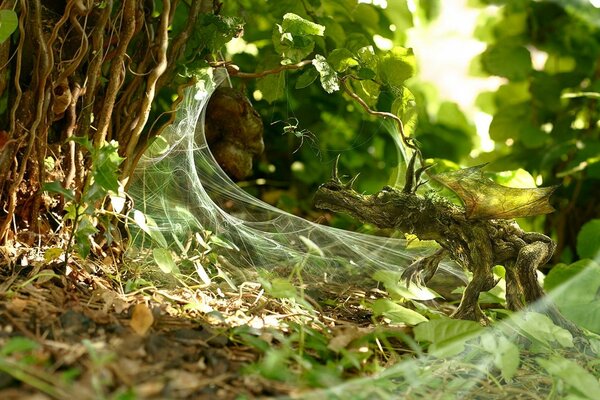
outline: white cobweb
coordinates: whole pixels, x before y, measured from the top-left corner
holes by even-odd
[[[135,180],[130,190],[137,208],[154,220],[168,242],[184,244],[194,232],[208,230],[232,245],[233,249],[223,250],[228,262],[239,268],[260,268],[269,270],[297,264],[299,260],[304,260],[304,270],[319,275],[351,270],[367,273],[380,269],[399,271],[418,258],[432,253],[435,249],[434,245],[409,246],[407,240],[356,233],[318,224],[285,212],[250,195],[230,180],[215,160],[207,144],[204,132],[204,122],[206,107],[212,93],[227,77],[223,69],[212,71],[211,78],[188,90],[175,122],[162,135],[168,146],[158,155],[145,155],[140,162]],[[439,269],[460,273],[451,261],[441,264]]]
[[[136,204],[156,225],[168,246],[176,253],[196,233],[208,230],[230,244],[230,248],[220,248],[219,252],[229,264],[237,268],[265,269],[292,268],[301,261],[305,272],[321,278],[325,275],[332,280],[338,272],[347,277],[363,273],[368,275],[377,270],[400,271],[417,258],[430,254],[436,249],[434,245],[413,247],[405,239],[382,237],[347,231],[317,224],[278,209],[250,195],[229,179],[212,156],[204,135],[204,114],[211,94],[227,78],[223,70],[213,70],[208,79],[189,89],[175,122],[162,135],[167,142],[159,155],[146,155],[141,161],[130,192]],[[528,389],[539,387],[547,394],[553,381],[546,379],[540,387],[535,374],[512,378],[518,385],[491,379],[498,390],[485,391],[494,370],[511,367],[510,361],[518,363],[514,368],[528,365],[543,375],[545,364],[511,343],[528,340],[539,333],[540,325],[553,327],[546,316],[534,313],[516,313],[490,329],[471,334],[472,344],[465,345],[466,339],[464,335],[457,341],[438,346],[438,356],[417,352],[416,356],[400,360],[372,377],[351,380],[341,385],[305,393],[302,399],[339,398],[367,399],[378,398],[424,398],[434,395],[438,398],[514,398],[515,394],[526,397]],[[562,337],[564,348],[573,349],[572,338],[566,330],[556,327],[556,331],[548,332],[547,345],[554,347],[553,336]],[[439,268],[447,273],[458,274],[456,265],[444,260]],[[530,308],[542,312],[546,308],[545,299]],[[569,291],[576,285],[571,282],[561,288],[562,292]],[[560,359],[566,369],[575,367]]]

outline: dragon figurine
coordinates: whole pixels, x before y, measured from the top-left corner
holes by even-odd
[[[546,213],[554,211],[547,200],[555,187],[524,189],[504,187],[484,177],[480,166],[432,176],[436,180],[455,191],[466,206],[460,207],[437,195],[421,195],[416,192],[421,183],[421,176],[430,166],[423,166],[415,170],[415,159],[419,150],[413,153],[406,171],[406,182],[403,190],[387,186],[377,193],[369,195],[359,193],[352,188],[356,176],[345,184],[338,178],[338,163],[336,159],[331,180],[321,185],[315,193],[315,207],[348,214],[363,222],[372,224],[380,228],[390,228],[415,235],[421,240],[434,240],[441,248],[430,256],[416,261],[406,268],[401,277],[410,283],[425,284],[434,275],[441,260],[448,256],[473,274],[464,291],[460,303],[452,317],[477,321],[485,325],[488,321],[478,304],[479,293],[493,288],[497,283],[492,270],[494,265],[504,265],[506,272],[506,301],[509,309],[517,310],[544,297],[544,292],[537,279],[537,269],[547,263],[553,254],[556,245],[550,238],[540,233],[523,231],[512,218]],[[558,324],[572,331],[577,331],[576,327],[564,318],[554,306],[549,304],[547,314]]]

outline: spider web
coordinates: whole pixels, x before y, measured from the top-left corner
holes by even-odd
[[[252,196],[239,187],[225,174],[212,155],[205,138],[204,123],[206,107],[212,93],[227,77],[224,70],[219,69],[210,71],[209,78],[188,90],[175,122],[161,136],[168,146],[158,155],[146,154],[141,160],[130,192],[136,207],[152,220],[175,251],[197,232],[208,230],[231,245],[229,249],[221,248],[218,252],[237,268],[255,268],[268,269],[292,267],[302,260],[304,271],[317,276],[334,275],[339,271],[368,274],[380,269],[400,271],[417,258],[431,254],[436,248],[434,244],[411,246],[406,239],[382,237],[347,231],[314,223],[283,211]],[[457,275],[463,274],[456,265],[449,261],[441,264],[439,268]]]
[[[282,267],[292,268],[302,262],[304,272],[321,280],[325,273],[332,281],[338,273],[351,280],[355,271],[368,274],[378,270],[401,271],[416,258],[432,254],[436,249],[434,245],[413,247],[404,239],[381,237],[342,230],[311,222],[278,209],[248,194],[229,179],[212,156],[204,135],[204,113],[212,92],[227,77],[223,70],[213,70],[211,77],[188,91],[175,123],[162,134],[168,146],[158,155],[146,155],[141,161],[130,192],[136,204],[153,222],[175,251],[193,235],[208,229],[230,245],[219,249],[219,253],[235,268],[252,268],[272,270]],[[419,353],[414,358],[404,359],[367,378],[352,379],[342,384],[303,393],[304,399],[339,398],[370,399],[375,398],[398,398],[413,393],[412,398],[484,398],[485,383],[498,368],[498,362],[506,367],[503,358],[509,350],[519,366],[527,366],[529,374],[517,375],[516,383],[498,384],[496,395],[508,395],[493,398],[513,398],[512,391],[524,392],[537,388],[540,372],[536,372],[536,353],[519,350],[508,342],[516,343],[530,331],[535,331],[540,315],[520,312],[490,328],[438,346],[438,356],[429,348],[431,354]],[[562,285],[555,295],[570,291],[588,279],[588,274],[581,275]],[[461,274],[455,264],[443,260],[439,268],[455,275]],[[527,308],[541,313],[546,309],[550,296]],[[399,159],[406,155],[396,134]],[[399,164],[393,181],[399,182],[403,166]],[[467,339],[475,341],[464,350],[460,348]],[[567,342],[572,339],[567,331],[559,330]],[[552,389],[546,384],[544,391]]]

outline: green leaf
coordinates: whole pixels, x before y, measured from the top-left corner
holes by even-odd
[[[416,61],[412,48],[394,47],[382,56],[379,67],[379,75],[383,83],[393,86],[400,86],[409,78],[414,75],[416,68]]]
[[[286,13],[283,17],[282,27],[284,32],[290,33],[293,35],[310,35],[323,36],[325,31],[325,27],[305,19],[295,14],[291,13]]]
[[[322,88],[328,93],[332,93],[339,90],[339,84],[336,72],[333,69],[327,62],[325,58],[317,53],[313,62],[315,69],[319,72]]]
[[[106,143],[96,151],[92,160],[92,172],[95,184],[99,185],[105,192],[110,191],[117,193],[119,190],[119,167],[124,158],[120,157],[118,153],[118,143],[115,141],[111,141],[110,143]]]
[[[96,234],[98,230],[94,225],[90,219],[90,215],[82,215],[77,226],[74,237],[75,241],[75,247],[77,252],[81,258],[86,259],[89,254],[91,250],[91,241],[93,240],[92,236]]]
[[[352,67],[359,65],[359,63],[352,53],[348,49],[344,48],[339,48],[332,51],[327,58],[327,62],[332,66],[335,71],[339,72],[343,72]]]
[[[0,10],[0,44],[6,41],[18,27],[18,16],[13,10]]]
[[[423,342],[429,342],[432,344],[429,348],[429,352],[438,357],[446,357],[458,354],[464,350],[465,342],[475,337],[483,328],[481,325],[473,321],[446,319],[431,320],[418,325],[414,328],[415,340]]]
[[[593,261],[588,259],[584,259],[576,262],[568,266],[564,264],[559,264],[552,269],[546,278],[544,284],[546,289],[551,291],[552,298],[564,316],[568,318],[578,325],[600,334],[600,265]]]
[[[280,278],[275,278],[268,281],[261,279],[261,283],[267,293],[272,296],[278,298],[288,298],[293,299],[298,298],[298,293],[296,288],[293,283],[286,279]]]
[[[581,260],[569,265],[562,263],[554,265],[544,280],[544,289],[547,291],[551,291],[556,289],[563,285],[571,285],[568,281],[587,268],[591,262],[590,260]]]
[[[536,358],[536,362],[546,370],[551,375],[562,380],[579,394],[581,394],[592,400],[597,399],[600,392],[600,384],[597,378],[585,369],[575,362],[561,357],[554,356],[549,359]]]
[[[430,300],[441,296],[426,287],[421,287],[413,284],[407,287],[401,279],[401,273],[391,271],[379,270],[372,275],[372,279],[376,280],[383,283],[388,293],[395,299],[407,299],[424,301],[425,300]]]
[[[296,82],[295,87],[297,89],[301,89],[307,87],[313,83],[319,76],[318,72],[314,69],[310,68],[308,69],[302,73]]]
[[[582,258],[597,259],[600,255],[600,219],[592,219],[583,225],[577,236],[577,253],[581,259]]]
[[[567,330],[554,324],[548,316],[534,312],[529,312],[522,318],[515,322],[523,335],[540,343],[545,346],[549,346],[558,344],[566,348],[573,347],[573,338],[570,332]]]
[[[257,80],[257,89],[262,93],[263,97],[268,103],[272,103],[283,96],[285,92],[285,74],[281,72],[277,74],[268,75],[265,77]]]
[[[521,131],[527,122],[530,116],[530,110],[529,112],[530,103],[526,102],[501,108],[494,116],[489,128],[490,138],[496,141],[503,142],[509,139],[519,140]]]
[[[511,44],[507,42],[500,42],[500,43],[489,46],[481,57],[481,61],[485,70],[490,74],[505,77],[511,80],[523,80],[528,76],[532,70],[532,64],[529,50],[523,46]]]
[[[68,140],[72,141],[78,144],[83,147],[91,153],[93,153],[94,149],[94,147],[92,143],[89,138],[85,137],[71,136]]]
[[[178,268],[174,261],[170,250],[166,248],[156,248],[152,250],[153,257],[156,263],[161,270],[163,272],[167,274],[175,273],[179,273]]]
[[[498,369],[500,369],[503,379],[507,380],[507,381],[512,379],[517,371],[520,363],[520,354],[518,346],[504,337],[499,337],[498,346],[495,351],[494,363]]]
[[[31,351],[39,348],[39,344],[32,340],[21,336],[17,336],[11,338],[6,341],[0,349],[0,355],[7,356],[17,353],[22,353]]]
[[[60,194],[64,196],[66,200],[71,201],[75,199],[75,195],[73,190],[64,188],[61,182],[57,181],[53,181],[51,182],[45,182],[42,186],[42,190],[48,192]]]
[[[147,234],[160,246],[165,248],[168,247],[166,240],[155,221],[150,217],[138,210],[134,210],[133,215],[134,221],[141,230]]]
[[[357,77],[360,79],[367,80],[372,79],[376,77],[376,73],[372,69],[364,67],[363,67],[359,69],[357,73]]]
[[[409,325],[416,325],[428,321],[427,318],[415,311],[402,306],[388,299],[378,299],[373,301],[370,306],[375,316],[381,316],[389,319],[393,323],[403,323]]]

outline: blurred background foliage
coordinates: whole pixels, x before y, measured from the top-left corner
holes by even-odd
[[[502,1],[469,0],[467,7],[482,11],[473,36],[486,44],[485,50],[471,62],[471,74],[480,77],[495,77],[500,83],[498,90],[479,92],[474,108],[466,112],[459,105],[440,96],[434,85],[419,78],[419,56],[412,71],[394,70],[401,78],[385,80],[381,85],[354,85],[353,89],[373,108],[383,111],[400,111],[409,133],[418,139],[425,158],[435,158],[439,169],[490,163],[487,169],[499,182],[509,185],[560,185],[551,201],[558,212],[522,222],[526,228],[542,230],[558,241],[557,261],[571,262],[577,258],[577,235],[584,223],[599,217],[600,144],[598,118],[600,93],[600,11],[588,1],[538,1],[524,0]],[[329,94],[319,84],[309,84],[318,76],[302,69],[254,80],[233,78],[233,85],[245,91],[265,123],[265,153],[255,163],[255,171],[251,178],[239,184],[254,195],[283,209],[312,218],[321,216],[312,209],[312,193],[328,178],[333,160],[340,153],[340,172],[349,175],[361,174],[356,190],[372,193],[390,182],[399,162],[389,123],[369,115],[348,96],[339,91]],[[324,36],[314,36],[314,48],[308,48],[305,59],[321,53],[331,64],[332,52],[347,48],[353,55],[364,45],[371,45],[379,57],[408,45],[410,29],[435,23],[442,9],[440,0],[412,1],[389,1],[385,7],[348,0],[286,0],[274,1],[241,0],[224,3],[222,14],[239,17],[245,21],[244,35],[227,44],[227,52],[221,55],[247,73],[279,67],[285,51],[274,46],[274,31],[286,13],[293,13],[325,27]],[[473,110],[482,111],[492,116],[488,134],[494,145],[484,149],[480,145],[487,132],[479,132],[472,120]],[[365,229],[343,216],[328,216],[330,223],[347,228]],[[598,240],[600,232],[593,231],[583,239]],[[405,99],[400,109],[393,107],[397,98]]]

